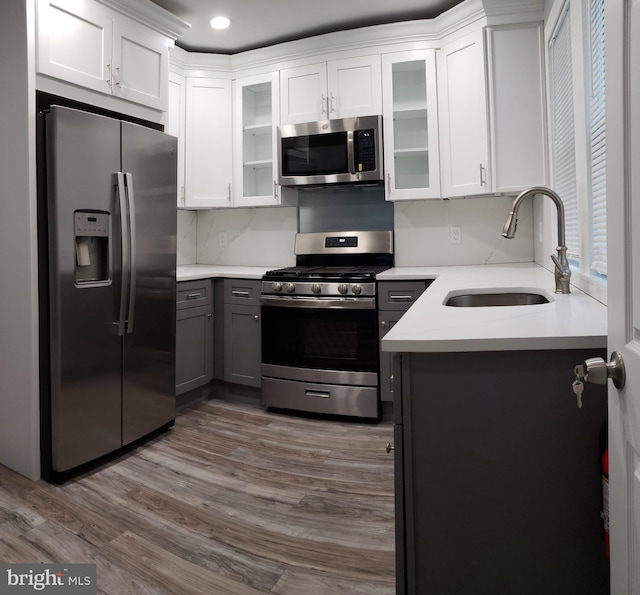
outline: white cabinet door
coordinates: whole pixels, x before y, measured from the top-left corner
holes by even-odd
[[[160,34],[132,22],[120,21],[114,21],[113,28],[113,44],[112,65],[114,81],[113,90],[116,96],[163,111],[167,110],[167,94],[169,53],[167,40]]]
[[[163,35],[145,26],[90,0],[38,0],[37,27],[37,72],[92,90],[122,98],[161,111],[167,109],[167,94],[169,41]]]
[[[185,170],[185,206],[193,208],[223,207],[231,205],[232,147],[231,106],[231,81],[201,78],[187,78],[186,99]]]
[[[278,71],[268,74],[238,79],[233,84],[233,123],[234,169],[233,202],[235,207],[264,206],[280,204],[280,190],[276,183],[277,179],[277,127],[279,120],[279,82]]]
[[[382,110],[382,102],[380,56],[376,55],[320,63],[280,71],[281,107],[281,124],[296,123],[330,119],[380,114]]]
[[[440,185],[435,50],[417,50],[382,55],[383,111],[383,130],[387,200],[440,198]]]
[[[281,123],[297,123],[328,119],[326,98],[327,84],[326,63],[321,63],[295,68],[280,70]]]
[[[99,4],[82,2],[75,0],[38,0],[37,9],[38,34],[37,39],[37,68],[40,73],[103,93],[111,93],[112,18],[109,11]]]
[[[438,55],[439,114],[440,130],[440,151],[442,178],[442,192],[444,197],[471,195],[491,192],[491,187],[489,179],[487,109],[485,78],[485,67],[482,30],[478,30],[459,39],[443,46]]]
[[[169,72],[169,92],[165,131],[169,134],[177,137],[178,141],[177,152],[177,207],[185,207],[185,175],[184,171],[185,167],[185,140],[186,96],[185,81],[184,77],[174,72]]]
[[[543,33],[540,22],[487,28],[487,53],[491,140],[491,164],[493,192],[517,192],[533,186],[543,186],[547,184],[546,165],[546,122],[544,88]]]
[[[381,60],[379,55],[331,61],[327,63],[329,118],[343,118],[382,114]]]

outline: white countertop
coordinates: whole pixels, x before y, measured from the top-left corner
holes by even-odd
[[[533,263],[518,264],[432,267],[401,267],[392,269],[377,276],[378,281],[393,281],[419,279],[436,279],[382,340],[382,350],[390,352],[452,352],[592,348],[607,347],[607,307],[572,286],[570,294],[555,294],[554,274]],[[516,288],[540,291],[551,301],[547,304],[520,306],[476,307],[453,307],[443,305],[448,293],[468,289],[472,290],[495,289],[500,292]]]
[[[266,272],[280,267],[276,265],[268,267],[261,267],[239,266],[217,265],[193,264],[191,265],[181,265],[177,266],[177,273],[176,277],[178,282],[208,278],[231,278],[254,279],[261,279]]]

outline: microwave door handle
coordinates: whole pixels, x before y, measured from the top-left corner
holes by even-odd
[[[126,332],[129,334],[133,332],[136,294],[137,281],[136,258],[136,226],[135,205],[134,186],[132,174],[127,171],[126,176],[128,211],[130,256],[129,279],[129,300]]]
[[[354,131],[350,130],[347,133],[347,155],[349,172],[352,174],[356,174],[355,161],[355,156],[354,135]]]

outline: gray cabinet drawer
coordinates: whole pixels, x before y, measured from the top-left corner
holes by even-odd
[[[204,279],[206,280],[188,281],[177,283],[177,292],[176,309],[179,310],[189,308],[205,306],[211,303],[212,299],[212,288],[210,279]]]
[[[259,306],[260,304],[261,280],[233,279],[224,279],[224,304],[237,304]]]
[[[423,281],[408,281],[378,282],[378,310],[406,310],[412,305],[433,280],[425,280]]]

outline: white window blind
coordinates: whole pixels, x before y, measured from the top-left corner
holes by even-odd
[[[600,275],[607,275],[606,196],[606,139],[605,116],[605,51],[604,28],[604,0],[590,0],[590,41],[589,45],[591,72],[591,85],[589,101],[590,154],[591,194],[590,212],[591,216],[591,272]]]
[[[570,5],[568,1],[550,43],[550,61],[551,71],[550,75],[551,89],[552,126],[553,187],[563,201],[565,208],[565,230],[568,257],[577,262],[580,257],[576,181],[576,155],[574,117],[573,73],[570,22]]]

